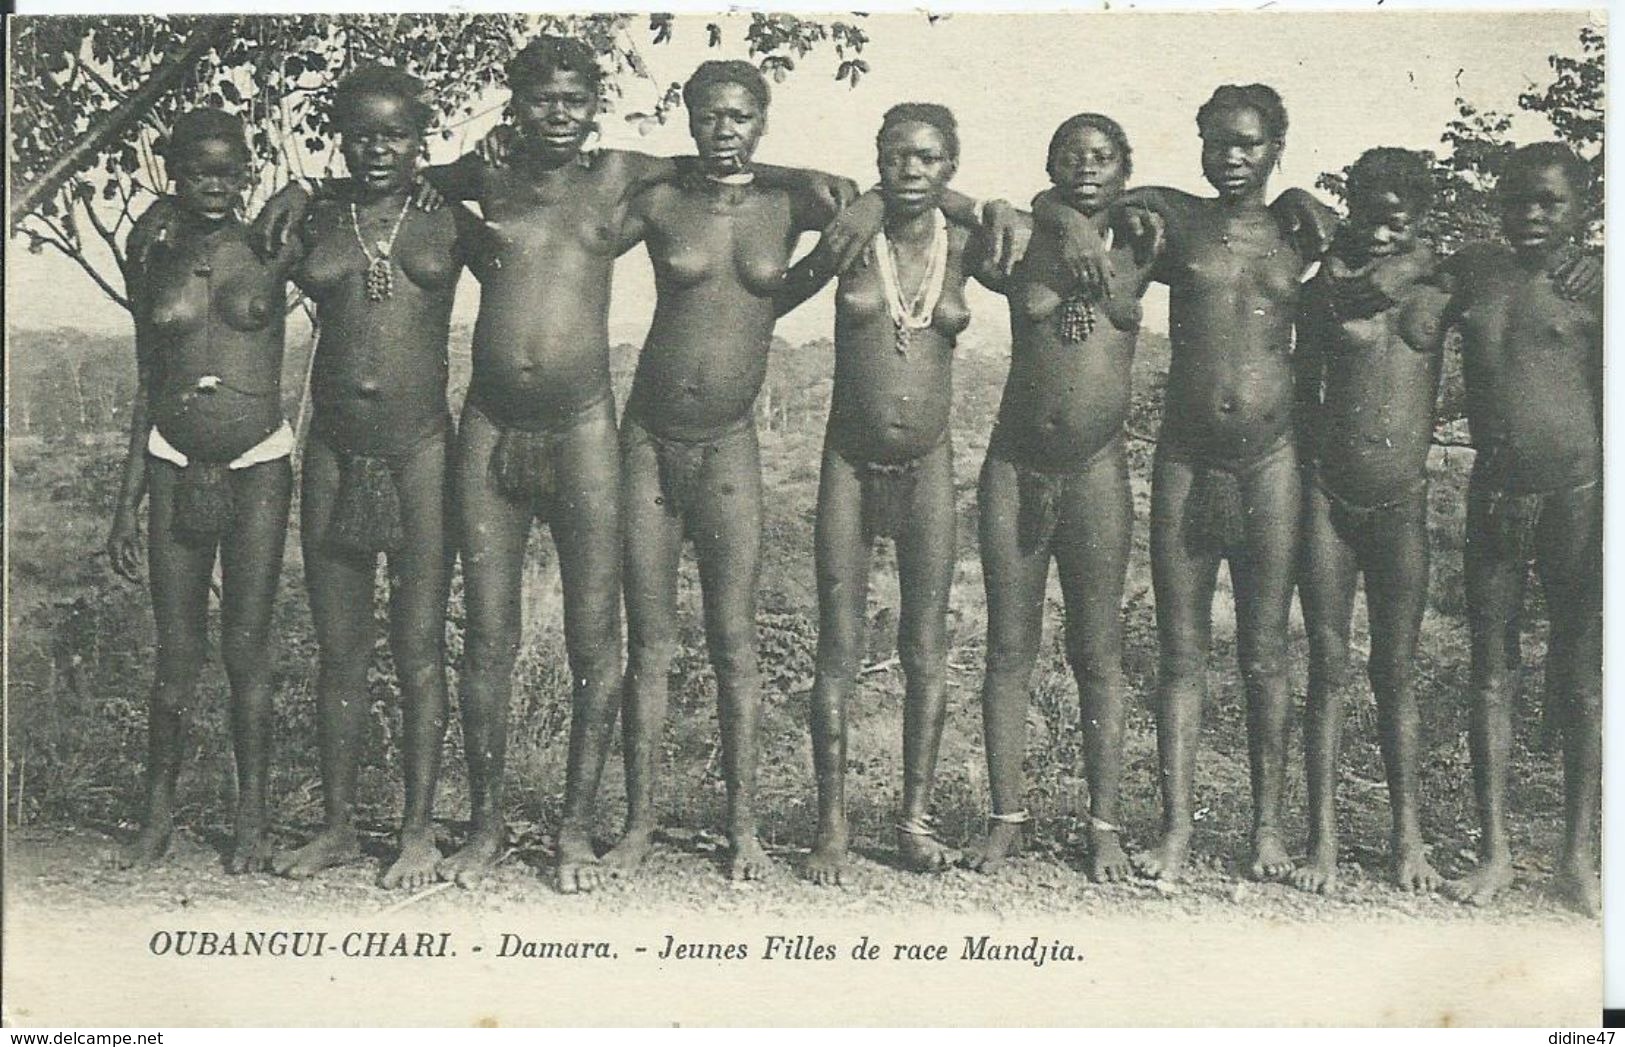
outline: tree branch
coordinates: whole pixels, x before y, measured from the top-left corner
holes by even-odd
[[[20,226],[23,232],[40,242],[49,245],[77,263],[93,280],[100,288],[106,296],[128,311],[133,311],[130,301],[116,290],[83,256],[82,252],[76,251],[65,242],[57,237],[26,226]]]

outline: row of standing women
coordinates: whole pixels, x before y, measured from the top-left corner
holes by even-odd
[[[845,710],[857,676],[871,547],[895,539],[902,598],[899,647],[906,679],[899,859],[911,869],[940,869],[961,859],[932,829],[931,788],[945,716],[946,612],[954,552],[951,361],[973,277],[1010,301],[1012,364],[978,488],[989,628],[983,706],[992,803],[989,832],[968,861],[988,871],[1004,863],[1024,831],[1025,714],[1052,558],[1066,599],[1066,650],[1079,687],[1090,799],[1087,870],[1095,880],[1180,876],[1192,833],[1192,783],[1217,568],[1230,561],[1255,801],[1249,872],[1326,892],[1337,879],[1334,785],[1355,576],[1364,572],[1372,617],[1372,673],[1392,802],[1394,880],[1410,890],[1440,887],[1419,828],[1414,660],[1427,583],[1426,462],[1445,330],[1461,328],[1476,459],[1469,501],[1467,567],[1473,646],[1472,742],[1483,829],[1478,867],[1448,890],[1481,904],[1512,880],[1503,811],[1510,743],[1506,639],[1530,559],[1537,563],[1553,618],[1547,698],[1563,728],[1566,830],[1557,883],[1579,908],[1596,909],[1594,819],[1600,773],[1600,267],[1576,252],[1585,168],[1561,146],[1525,147],[1502,177],[1506,240],[1438,260],[1415,240],[1432,192],[1425,162],[1404,150],[1372,149],[1350,171],[1350,217],[1341,225],[1301,191],[1264,203],[1288,124],[1278,96],[1265,86],[1221,87],[1198,113],[1203,171],[1217,197],[1127,186],[1132,151],[1116,121],[1083,113],[1057,128],[1031,220],[996,202],[981,209],[948,188],[960,155],[953,114],[929,103],[894,106],[879,130],[879,190],[859,197],[846,179],[754,163],[770,90],[748,62],[705,62],[683,89],[698,158],[678,162],[584,147],[598,111],[600,71],[584,44],[544,36],[508,65],[515,133],[450,165],[419,169],[429,114],[418,80],[388,66],[363,67],[341,83],[333,105],[350,177],[315,193],[286,192],[250,231],[233,217],[248,159],[240,121],[211,109],[181,115],[166,146],[176,193],[137,223],[129,248],[140,373],[128,466],[109,549],[116,569],[133,576],[140,554],[134,515],[149,493],[148,565],[158,630],[146,819],[127,859],[151,863],[167,848],[185,712],[203,659],[206,600],[217,550],[240,795],[231,867],[306,876],[359,855],[353,816],[377,553],[388,557],[390,639],[404,700],[406,801],[399,852],[382,883],[478,882],[505,845],[504,753],[525,547],[532,520],[548,523],[558,554],[573,697],[557,884],[582,891],[640,864],[656,830],[654,780],[676,624],[679,551],[694,542],[719,705],[731,877],[759,878],[771,865],[756,836],[756,610],[762,495],[754,415],[775,319],[837,278],[835,386],[823,457],[815,537],[820,629],[811,707],[819,818],[807,875],[838,884],[846,871]],[[298,850],[271,852],[267,808],[270,616],[291,493],[293,437],[279,411],[284,283],[291,278],[317,306],[313,422],[302,471],[302,545],[320,656],[317,690],[326,827]],[[1169,285],[1172,361],[1153,477],[1152,560],[1160,649],[1157,722],[1164,836],[1132,860],[1122,846],[1118,797],[1124,713],[1121,605],[1132,523],[1124,440],[1141,295],[1153,279]],[[443,620],[454,550],[464,563],[467,631],[460,693],[473,816],[463,847],[442,858],[430,822],[447,703]],[[1308,858],[1295,865],[1283,838],[1289,599],[1297,584],[1311,638]],[[610,388],[607,312],[614,259],[643,242],[655,267],[656,310],[619,427]],[[483,284],[468,398],[455,428],[445,406],[452,291],[465,264]],[[617,715],[622,720],[628,806],[625,836],[601,858],[591,844],[595,798]],[[413,206],[415,179],[482,211]],[[819,246],[792,265],[799,235],[817,229]]]

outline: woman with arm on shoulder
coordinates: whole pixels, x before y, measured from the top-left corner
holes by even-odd
[[[801,232],[822,227],[829,217],[799,206],[790,193],[758,184],[751,159],[767,125],[769,89],[760,72],[748,62],[704,62],[684,86],[684,100],[699,156],[698,171],[646,188],[632,200],[622,243],[645,241],[653,263],[657,290],[655,316],[639,360],[622,426],[626,591],[629,637],[623,728],[629,810],[625,837],[605,859],[628,871],[645,858],[656,826],[652,783],[667,700],[667,679],[677,624],[676,587],[682,543],[691,538],[698,559],[708,645],[717,679],[724,776],[728,789],[729,875],[736,879],[759,878],[772,867],[756,836],[755,787],[760,686],[757,667],[755,610],[761,535],[761,478],[754,413],[791,252]]]
[[[234,841],[226,865],[231,872],[258,871],[269,863],[267,783],[271,725],[271,619],[283,556],[291,491],[293,435],[281,412],[286,260],[264,261],[254,250],[237,212],[249,180],[250,156],[241,119],[216,109],[197,109],[178,116],[163,151],[176,194],[155,204],[131,232],[129,287],[136,328],[138,383],[132,411],[131,443],[108,550],[116,571],[134,581],[141,557],[136,518],[143,496],[148,498],[148,575],[157,629],[157,669],[150,700],[146,807],[141,831],[121,856],[123,866],[146,866],[161,860],[170,842],[185,726],[207,650],[206,624],[211,581],[217,556],[221,566],[221,651],[228,676],[238,793]]]
[[[1150,280],[1149,261],[1138,262],[1130,243],[1110,245],[1109,213],[1132,170],[1131,147],[1120,125],[1101,114],[1083,113],[1060,124],[1050,142],[1047,165],[1057,203],[1073,210],[1109,245],[1109,284],[1099,289],[1084,287],[1066,264],[1054,233],[1040,228],[1005,291],[1011,306],[1012,362],[980,483],[981,550],[989,616],[983,703],[993,809],[989,838],[972,862],[986,872],[1003,865],[1027,821],[1023,780],[1028,687],[1040,645],[1049,563],[1057,562],[1065,604],[1066,650],[1079,690],[1091,806],[1089,872],[1094,880],[1126,880],[1131,870],[1119,838],[1118,792],[1122,755],[1123,706],[1121,604],[1130,546],[1132,515],[1124,432],[1131,403],[1132,365],[1141,316],[1140,299]]]
[[[359,752],[369,710],[367,674],[374,645],[373,590],[377,555],[384,554],[389,568],[389,639],[403,697],[405,801],[399,855],[382,876],[382,886],[418,889],[434,881],[438,854],[431,821],[446,707],[445,616],[454,546],[449,529],[449,468],[453,436],[447,402],[449,314],[475,220],[459,206],[424,212],[411,206],[412,185],[433,110],[422,100],[422,81],[396,68],[367,65],[348,75],[337,87],[332,110],[349,173],[348,184],[314,202],[292,243],[299,259],[292,278],[316,305],[320,334],[312,372],[313,422],[301,473],[302,555],[319,649],[317,695],[326,825],[314,839],[274,860],[275,871],[298,879],[361,856],[353,820]]]
[[[907,103],[888,110],[877,137],[882,223],[867,262],[842,272],[837,293],[835,378],[822,465],[815,539],[821,621],[816,676],[811,697],[813,749],[819,794],[819,828],[807,872],[816,884],[842,883],[849,838],[844,799],[847,700],[855,685],[863,644],[870,552],[877,536],[895,539],[902,596],[899,643],[906,680],[904,724],[904,797],[897,824],[899,853],[905,866],[921,871],[945,868],[959,856],[934,837],[929,800],[945,715],[947,607],[955,554],[955,517],[950,422],[954,343],[970,319],[963,292],[967,277],[984,269],[981,235],[951,224],[944,214],[944,196],[959,159],[958,130],[952,112],[937,104]],[[835,272],[829,253],[822,249],[792,273],[786,296],[797,303]]]

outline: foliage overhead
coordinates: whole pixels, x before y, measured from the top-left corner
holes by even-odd
[[[1516,146],[1508,137],[1514,122],[1513,115],[1480,109],[1463,98],[1456,99],[1457,116],[1446,125],[1440,140],[1445,149],[1431,154],[1437,194],[1433,207],[1421,230],[1426,241],[1448,253],[1471,241],[1495,239],[1500,223],[1494,193],[1501,170]],[[1543,88],[1533,84],[1518,98],[1518,110],[1543,116],[1559,138],[1585,160],[1593,171],[1587,205],[1592,240],[1600,240],[1603,213],[1605,38],[1601,31],[1587,26],[1579,34],[1580,56],[1552,55],[1547,59],[1555,78]],[[1347,168],[1320,176],[1317,185],[1340,200],[1344,199]]]

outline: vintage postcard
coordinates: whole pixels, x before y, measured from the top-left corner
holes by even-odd
[[[11,1027],[741,1025],[1594,1026],[1601,1006],[1604,14],[1583,9],[1392,12],[1353,12],[20,15],[8,18],[4,1016]]]

